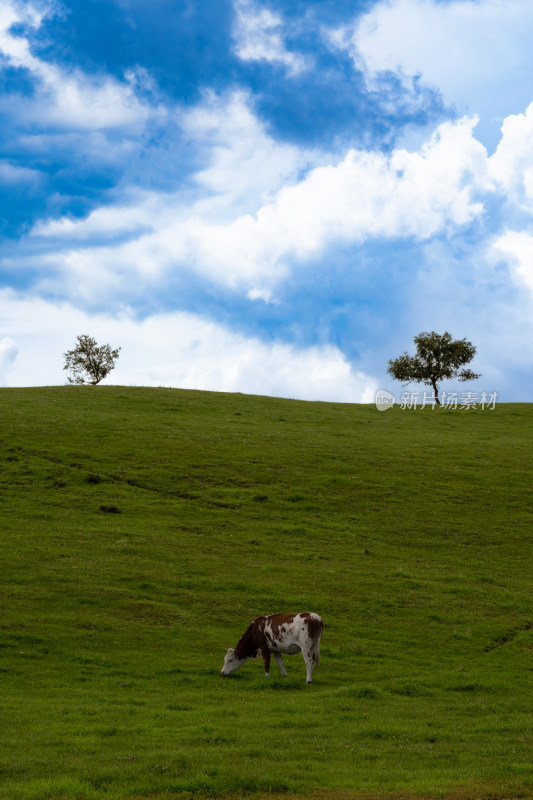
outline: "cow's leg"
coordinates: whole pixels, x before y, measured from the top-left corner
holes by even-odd
[[[287,677],[287,674],[281,654],[278,653],[274,653],[274,657],[283,677]]]
[[[312,673],[314,665],[314,656],[312,650],[305,649],[301,651],[305,662],[307,675],[306,680],[307,685],[312,683]]]
[[[265,677],[269,677],[270,673],[270,652],[267,647],[261,650],[265,668]]]

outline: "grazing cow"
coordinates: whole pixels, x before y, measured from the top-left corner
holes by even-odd
[[[288,677],[282,658],[282,654],[294,655],[301,650],[306,665],[308,685],[312,682],[312,671],[315,664],[319,665],[320,655],[320,642],[323,626],[322,618],[315,613],[305,612],[296,614],[278,614],[258,617],[250,625],[235,648],[228,648],[221,673],[224,677],[240,668],[246,660],[260,652],[264,660],[265,674],[268,678],[270,671],[270,655],[273,654],[283,677]]]

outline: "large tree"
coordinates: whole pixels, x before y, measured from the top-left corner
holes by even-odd
[[[460,369],[472,360],[476,352],[476,347],[465,339],[455,341],[449,333],[440,334],[433,332],[422,332],[413,338],[417,349],[416,355],[412,356],[405,352],[396,359],[389,361],[388,373],[398,380],[405,383],[414,382],[432,386],[436,403],[440,406],[440,401],[438,393],[438,382],[447,379],[457,379],[461,381],[475,380],[481,376],[468,369]]]
[[[121,348],[114,349],[108,344],[99,346],[94,338],[87,335],[78,335],[76,347],[64,354],[65,362],[63,369],[72,372],[68,377],[69,383],[95,385],[105,378],[114,367]]]

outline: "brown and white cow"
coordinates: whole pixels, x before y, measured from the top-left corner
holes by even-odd
[[[306,665],[308,685],[312,682],[312,671],[315,664],[320,664],[320,641],[323,628],[323,622],[320,616],[311,612],[295,614],[277,614],[257,617],[250,625],[235,648],[229,648],[226,654],[221,674],[226,676],[239,669],[247,659],[256,655],[259,650],[264,660],[266,677],[270,675],[270,657],[272,653],[283,677],[288,677],[282,658],[282,654],[294,655],[301,650]]]

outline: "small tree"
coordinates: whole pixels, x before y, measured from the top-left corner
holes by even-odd
[[[461,382],[478,379],[480,375],[469,369],[459,369],[472,360],[476,352],[476,347],[465,339],[454,341],[448,331],[441,335],[435,332],[423,332],[413,338],[417,349],[416,356],[409,356],[406,352],[394,360],[389,361],[388,373],[392,375],[397,380],[408,383],[412,381],[432,386],[436,402],[440,406],[437,382],[446,379],[458,378]]]
[[[78,335],[76,346],[71,350],[64,353],[65,363],[63,369],[72,372],[68,377],[68,383],[96,385],[107,376],[114,367],[121,348],[111,349],[109,344],[98,346],[95,339],[87,335]]]

